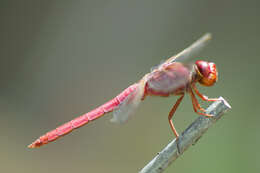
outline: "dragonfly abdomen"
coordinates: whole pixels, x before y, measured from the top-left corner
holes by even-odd
[[[132,93],[138,86],[137,84],[133,84],[120,93],[120,94],[104,104],[93,110],[74,119],[62,125],[51,131],[40,137],[27,147],[32,148],[34,148],[39,147],[50,142],[54,141],[60,137],[65,135],[69,133],[75,129],[80,127],[88,123],[89,122],[99,118],[104,115],[104,114],[113,111],[116,107],[117,109],[118,105],[124,101],[130,93]]]

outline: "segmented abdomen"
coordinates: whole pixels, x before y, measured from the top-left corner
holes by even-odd
[[[127,88],[117,96],[111,100],[102,105],[95,109],[72,120],[60,126],[53,130],[38,138],[38,139],[28,146],[30,148],[36,148],[55,140],[62,136],[63,136],[71,132],[71,131],[84,125],[91,121],[92,121],[100,117],[106,113],[109,112],[113,111],[118,105],[124,101],[127,96],[135,90],[137,89],[138,85],[139,84],[133,84]]]

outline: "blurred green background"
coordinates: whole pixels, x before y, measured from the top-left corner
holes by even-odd
[[[259,172],[260,167],[259,148],[260,143],[259,126],[260,117],[257,109],[259,105],[259,36],[260,24],[259,1],[220,0],[216,1],[205,0],[189,1],[166,0],[162,1],[154,0],[125,0],[51,1],[29,1],[1,1],[0,10],[0,45],[0,77],[1,81],[0,90],[0,140],[0,172],[36,172],[40,173],[51,172],[59,173],[86,172],[125,172],[137,172],[169,142],[174,138],[167,120],[168,111],[176,101],[176,97],[163,98],[157,97],[147,97],[128,124],[120,125],[109,123],[112,113],[86,126],[55,142],[35,150],[25,148],[37,137],[83,113],[87,112],[115,96],[131,84],[137,81],[155,65],[186,47],[206,32],[210,32],[214,35],[212,42],[200,55],[203,59],[216,62],[219,72],[219,82],[211,88],[200,87],[201,92],[211,97],[224,96],[233,108],[214,127],[210,129],[196,145],[190,149],[165,171],[166,173],[205,172],[217,173],[222,172],[236,173],[241,172]],[[190,98],[186,96],[175,116],[174,121],[179,132],[185,129],[197,116],[193,111]]]

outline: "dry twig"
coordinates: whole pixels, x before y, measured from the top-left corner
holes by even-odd
[[[220,96],[221,101],[217,101],[212,104],[207,108],[206,113],[214,115],[214,117],[210,118],[203,116],[201,116],[194,121],[179,137],[178,143],[179,143],[180,154],[178,154],[177,145],[175,138],[173,141],[172,141],[147,164],[140,172],[141,173],[158,173],[162,172],[186,150],[187,150],[189,146],[194,145],[207,130],[208,128],[214,124],[217,120],[221,118],[225,111],[226,111],[232,107],[221,97]]]

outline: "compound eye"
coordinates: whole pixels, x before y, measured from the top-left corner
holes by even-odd
[[[197,72],[201,78],[199,81],[199,83],[205,86],[211,86],[217,81],[218,73],[216,67],[216,65],[215,64],[211,62],[201,61],[196,61],[196,65],[198,70],[198,72]]]

